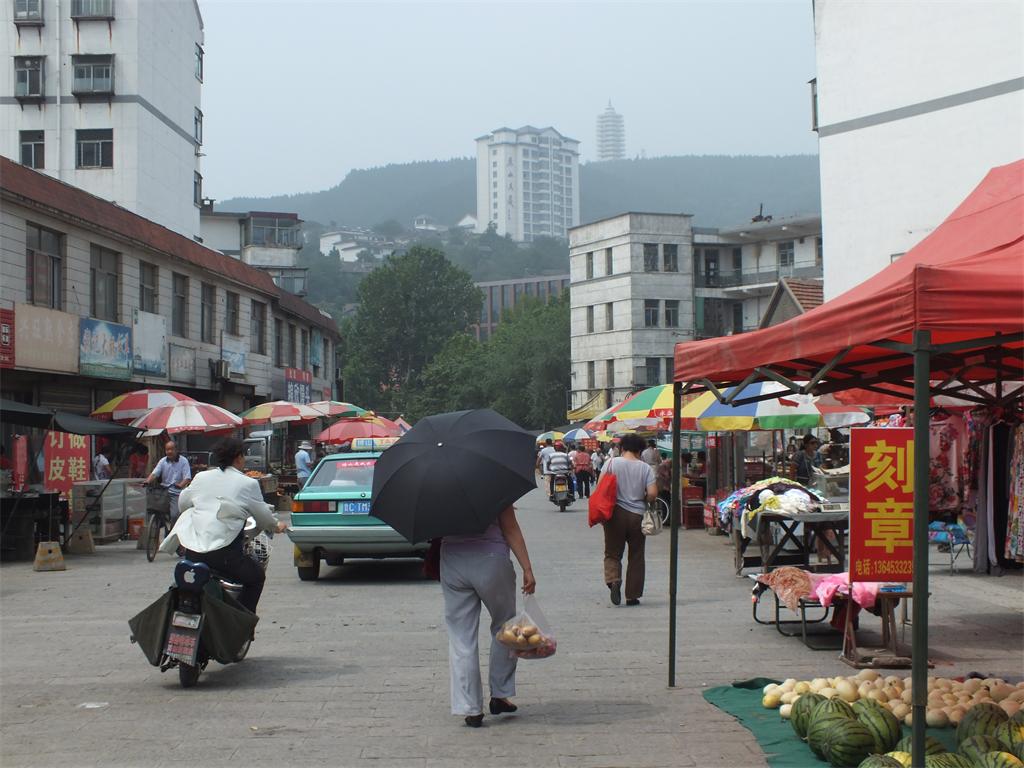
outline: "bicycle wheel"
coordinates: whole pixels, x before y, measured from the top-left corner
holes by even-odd
[[[160,544],[160,532],[161,528],[166,529],[166,523],[164,523],[160,515],[152,514],[149,521],[146,532],[146,553],[148,562],[153,562],[156,556],[158,548]]]
[[[661,498],[657,498],[654,503],[654,504],[662,521],[663,525],[670,525],[670,508],[667,502]]]

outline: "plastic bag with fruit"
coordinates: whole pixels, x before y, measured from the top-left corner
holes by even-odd
[[[503,624],[496,636],[497,641],[510,649],[511,654],[522,659],[537,659],[551,657],[556,651],[557,643],[550,626],[533,595],[525,595],[523,603],[523,610],[514,617]]]

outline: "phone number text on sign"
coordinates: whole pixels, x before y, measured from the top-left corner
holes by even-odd
[[[914,490],[913,483],[914,451],[913,428],[860,428],[851,430],[850,487],[850,581],[910,581],[913,573],[913,544]]]

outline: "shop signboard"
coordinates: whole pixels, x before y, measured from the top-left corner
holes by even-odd
[[[850,451],[850,511],[849,536],[850,580],[908,582],[913,578],[913,516],[914,488],[913,483],[914,445],[912,428],[855,428],[851,430]]]
[[[44,469],[45,475],[44,486],[47,491],[65,494],[70,493],[73,483],[89,480],[89,447],[87,437],[55,431],[48,431],[44,444]]]
[[[132,371],[132,329],[125,325],[89,318],[82,318],[80,322],[79,368],[82,375],[125,380],[131,379]]]
[[[174,382],[194,385],[196,381],[196,352],[194,348],[170,343],[169,348],[169,375],[170,381]]]
[[[29,465],[29,450],[28,437],[24,435],[14,436],[12,443],[11,489],[15,492],[23,492],[27,486]]]
[[[293,368],[285,368],[285,376],[286,394],[285,399],[291,402],[304,404],[311,402],[311,396],[312,376],[311,372]]]
[[[244,338],[221,332],[221,360],[229,362],[229,375],[233,376],[244,377],[246,373],[246,359],[248,347]]]
[[[14,321],[15,339],[14,345],[16,367],[21,368],[71,373],[79,373],[79,316],[29,304],[18,304],[15,309]]]
[[[15,364],[15,314],[14,310],[4,309],[0,309],[0,368],[13,368]]]
[[[163,316],[135,309],[133,313],[134,373],[140,376],[167,377],[168,373],[167,329],[166,320]]]

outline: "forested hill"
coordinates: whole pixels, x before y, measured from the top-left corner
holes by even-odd
[[[683,212],[694,214],[696,226],[727,226],[741,223],[757,213],[762,202],[765,214],[782,215],[817,212],[820,208],[818,158],[814,155],[788,156],[683,156],[586,163],[581,166],[581,219],[583,223],[624,211]],[[370,227],[393,218],[408,228],[416,215],[428,214],[444,225],[454,225],[465,213],[475,213],[475,159],[461,158],[443,161],[420,162],[353,171],[336,187],[318,192],[260,198],[236,198],[217,203],[220,209],[240,211],[257,210],[295,212],[308,221]]]

